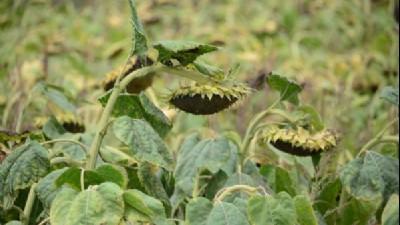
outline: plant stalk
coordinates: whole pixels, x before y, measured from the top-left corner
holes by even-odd
[[[36,195],[35,193],[36,183],[31,186],[27,199],[24,209],[23,214],[23,223],[24,225],[28,225],[29,223],[30,217],[32,210]]]
[[[120,82],[118,78],[111,93],[111,95],[102,113],[96,132],[95,136],[89,149],[89,157],[86,165],[86,169],[93,169],[95,166],[96,159],[98,155],[102,140],[106,132],[107,125],[112,113],[112,111],[119,95],[133,79],[146,76],[151,73],[158,71],[163,66],[159,64],[156,64],[151,66],[142,68],[134,71],[130,74],[123,78]]]

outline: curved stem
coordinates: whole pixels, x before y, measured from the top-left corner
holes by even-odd
[[[35,193],[36,183],[31,186],[27,199],[24,209],[23,214],[23,224],[28,225],[29,223],[30,217],[35,199],[36,195]]]
[[[80,166],[84,165],[84,162],[80,161],[77,161],[72,159],[68,157],[56,157],[52,159],[51,158],[50,162],[52,165],[55,164],[61,163],[65,163],[76,166]]]
[[[82,143],[81,142],[70,139],[54,139],[52,140],[39,143],[42,145],[51,144],[59,142],[68,142],[78,145],[86,152],[87,152],[88,146],[87,146]]]
[[[171,74],[196,81],[196,82],[201,84],[213,82],[218,82],[214,80],[213,80],[198,72],[194,71],[179,69],[178,69],[171,67],[164,67],[160,70],[162,71]]]
[[[388,123],[378,134],[363,146],[357,155],[357,157],[362,155],[363,154],[369,149],[378,144],[384,142],[391,142],[398,143],[399,141],[398,137],[396,136],[384,136],[384,133],[393,125],[398,122],[398,119],[396,118]]]
[[[258,193],[259,188],[252,187],[247,185],[235,185],[233,186],[232,186],[222,189],[215,195],[214,202],[222,202],[224,198],[231,194],[235,192],[245,192],[250,195],[254,195],[254,194]]]
[[[163,67],[159,63],[151,66],[142,68],[134,71],[130,74],[123,78],[120,82],[118,78],[112,91],[109,99],[103,111],[99,122],[96,131],[96,133],[89,150],[89,158],[86,165],[86,169],[94,169],[96,160],[101,144],[102,140],[106,132],[106,128],[108,124],[109,118],[111,117],[112,111],[119,95],[132,80],[136,78],[143,77],[151,73],[155,72]]]

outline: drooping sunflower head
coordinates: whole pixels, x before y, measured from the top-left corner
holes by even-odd
[[[56,120],[62,125],[65,130],[71,133],[81,133],[85,131],[85,127],[81,120],[74,115],[72,114],[60,114],[56,116],[55,115]],[[36,117],[34,123],[37,128],[42,128],[49,118],[47,117]]]
[[[240,83],[227,83],[225,84],[195,84],[187,86],[182,86],[173,92],[169,97],[169,102],[174,106],[186,112],[191,113],[197,115],[208,115],[216,113],[225,109],[231,106],[241,100],[248,95],[251,91],[251,89],[245,85]]]
[[[153,59],[147,58],[143,63],[137,58],[132,57],[129,60],[127,65],[122,65],[108,73],[102,85],[105,91],[112,89],[117,78],[122,70],[122,77],[124,77],[136,70],[145,66],[153,65]],[[150,74],[146,76],[134,79],[130,82],[126,88],[128,93],[138,94],[139,93],[147,88],[152,85],[154,74]]]
[[[321,153],[333,149],[337,144],[337,134],[330,130],[323,130],[315,133],[311,133],[307,130],[301,127],[291,128],[281,128],[274,126],[269,127],[261,132],[258,140],[260,144],[264,144],[269,143],[276,148],[287,153],[292,154],[298,156],[309,156]]]

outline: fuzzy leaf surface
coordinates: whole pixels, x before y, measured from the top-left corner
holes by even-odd
[[[299,195],[294,198],[294,204],[295,204],[298,221],[299,225],[318,225],[318,221],[313,209],[312,204],[308,198],[303,195]]]
[[[50,208],[52,202],[61,188],[57,186],[55,182],[61,174],[62,174],[68,169],[66,168],[61,168],[63,169],[56,170],[50,173],[38,182],[38,183],[35,190],[38,198],[46,208]]]

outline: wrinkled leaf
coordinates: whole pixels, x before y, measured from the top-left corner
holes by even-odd
[[[103,183],[98,186],[94,186],[84,191],[80,192],[65,186],[58,194],[54,200],[50,210],[50,222],[54,225],[75,225],[79,224],[108,225],[118,225],[124,214],[124,202],[122,196],[123,192],[118,185],[108,182],[107,183]]]
[[[313,209],[312,204],[308,198],[303,195],[299,195],[294,198],[294,204],[295,204],[298,221],[299,225],[318,225],[318,221]]]
[[[186,206],[186,224],[189,225],[207,225],[207,220],[210,213],[213,207],[213,205],[211,201],[205,198],[200,197],[198,198],[192,199]]]
[[[266,79],[268,84],[270,88],[280,92],[280,97],[281,101],[286,101],[286,100],[293,104],[298,105],[299,103],[298,95],[302,90],[303,88],[298,84],[294,81],[290,80],[287,78],[277,74],[272,73],[268,75]]]
[[[218,48],[214,46],[206,44],[202,44],[190,41],[179,41],[169,40],[157,42],[153,47],[158,50],[159,55],[157,60],[163,63],[167,63],[169,60],[174,59],[178,60],[181,64],[181,65],[185,66],[195,61],[198,56],[217,50]]]
[[[277,193],[284,191],[288,193],[292,196],[295,196],[297,193],[295,180],[287,170],[278,166],[266,165],[268,166],[262,166],[260,170],[260,173],[265,177],[268,182],[269,186]]]
[[[113,125],[114,134],[119,140],[128,146],[138,161],[147,162],[164,168],[168,170],[173,170],[173,162],[171,154],[161,138],[148,123],[142,120],[132,119],[126,116],[123,116],[116,119]]]
[[[281,191],[276,197],[270,196],[254,196],[248,200],[248,213],[251,224],[262,225],[296,225],[297,223],[296,209],[293,200],[287,193]]]
[[[42,179],[38,183],[35,189],[36,193],[38,197],[42,203],[46,208],[50,208],[51,204],[53,200],[56,196],[60,189],[56,184],[55,182],[61,174],[63,174],[67,168],[61,168],[63,169],[56,170],[50,173]]]
[[[172,127],[171,123],[161,110],[154,105],[147,97],[144,93],[138,95],[124,94],[120,94],[117,100],[113,109],[113,115],[117,117],[122,116],[128,116],[135,119],[144,119],[158,132],[161,137],[164,137],[169,131]],[[111,92],[107,92],[107,93],[99,98],[100,103],[105,106],[110,96]]]
[[[30,141],[12,151],[0,165],[0,197],[5,208],[8,209],[13,203],[18,194],[18,190],[24,189],[29,187],[47,174],[50,167],[47,150],[41,146],[37,141]]]

